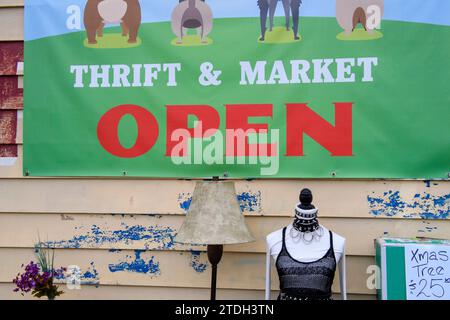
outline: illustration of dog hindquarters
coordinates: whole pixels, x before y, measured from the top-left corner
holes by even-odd
[[[339,24],[347,35],[348,35],[356,29],[359,24],[368,32],[372,33],[374,29],[380,28],[382,15],[384,10],[384,0],[336,0],[336,17]]]
[[[96,36],[102,37],[105,24],[120,24],[122,28],[122,36],[129,36],[128,43],[137,43],[138,32],[141,22],[141,9],[139,0],[87,0],[84,12],[84,24],[85,26],[89,44],[96,44],[97,42]]]
[[[183,37],[186,36],[189,29],[195,29],[202,43],[206,43],[206,39],[208,35],[212,30],[213,26],[213,16],[210,6],[203,1],[197,0],[183,0],[173,9],[171,21],[173,33],[176,35],[178,44],[183,43]]]

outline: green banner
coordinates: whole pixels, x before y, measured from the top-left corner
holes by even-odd
[[[450,22],[447,5],[414,1],[421,10],[408,10],[376,0],[332,1],[267,0],[241,1],[134,1],[128,0],[74,1],[26,0],[25,40],[24,174],[34,176],[224,177],[257,178],[447,178],[450,171],[450,58]]]

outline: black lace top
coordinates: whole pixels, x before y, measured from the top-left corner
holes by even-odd
[[[318,260],[311,262],[301,262],[293,258],[287,250],[285,242],[286,226],[283,230],[282,248],[276,260],[276,266],[280,282],[280,291],[279,300],[330,300],[332,295],[331,289],[336,268],[336,261],[333,246],[333,235],[330,230],[330,248],[324,256]]]

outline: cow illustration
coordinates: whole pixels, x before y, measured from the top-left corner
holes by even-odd
[[[128,43],[136,43],[138,32],[141,22],[141,8],[138,0],[88,0],[85,7],[84,14],[84,23],[86,30],[89,44],[97,44],[96,36],[102,37],[105,24],[121,23],[122,28],[122,36],[129,36]]]

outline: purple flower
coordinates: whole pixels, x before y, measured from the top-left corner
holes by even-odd
[[[32,261],[27,265],[25,267],[25,272],[21,274],[19,273],[13,280],[13,282],[16,286],[16,288],[12,290],[15,292],[20,292],[21,294],[33,291],[32,294],[37,297],[48,296],[54,297],[61,294],[63,292],[58,291],[58,287],[52,283],[54,278],[63,277],[66,270],[66,268],[54,269],[50,271],[41,272],[39,265]]]

